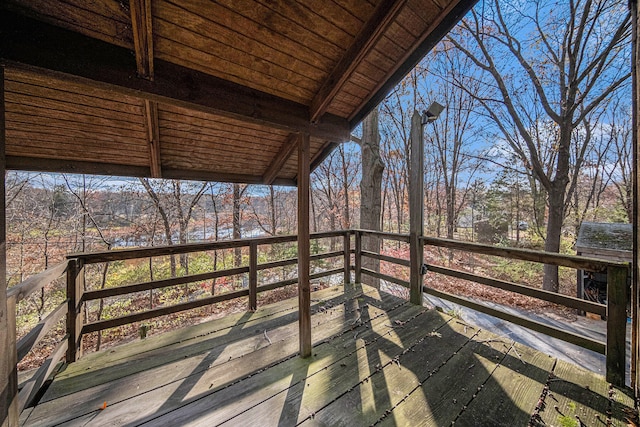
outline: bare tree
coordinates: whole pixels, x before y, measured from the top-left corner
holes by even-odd
[[[178,180],[169,181],[163,180],[157,180],[153,182],[146,178],[140,178],[139,180],[154,204],[162,220],[167,244],[174,245],[173,231],[174,232],[173,226],[176,225],[178,229],[178,243],[183,244],[188,243],[188,227],[192,217],[194,209],[206,190],[207,183],[188,183]],[[176,276],[176,264],[175,257],[171,256],[170,264],[172,277]],[[186,254],[180,257],[181,266],[188,271],[188,261]]]
[[[575,186],[578,172],[582,166],[587,145],[581,145],[572,151],[572,144],[581,144],[574,137],[574,131],[586,122],[607,97],[628,83],[630,75],[628,68],[628,39],[630,35],[630,16],[624,3],[604,0],[582,0],[549,4],[541,0],[528,3],[524,8],[519,5],[509,5],[496,0],[486,5],[483,15],[473,10],[469,18],[463,20],[460,33],[448,37],[448,41],[467,55],[479,69],[477,78],[484,82],[483,90],[469,93],[477,99],[509,145],[547,194],[548,212],[545,251],[559,252],[562,227]],[[558,268],[545,264],[543,289],[558,292]],[[541,114],[530,106],[540,106]],[[547,130],[539,135],[541,129]]]
[[[244,185],[233,183],[233,208],[232,212],[233,220],[233,240],[242,239],[241,214],[242,199],[248,187]],[[238,247],[234,249],[234,267],[239,267],[242,263],[242,248]]]
[[[480,165],[477,155],[473,152],[479,131],[476,121],[478,116],[474,114],[477,102],[474,97],[468,94],[478,91],[479,82],[475,80],[469,71],[472,65],[470,60],[455,50],[446,50],[442,52],[435,52],[439,59],[433,58],[433,76],[442,78],[442,82],[432,90],[423,90],[430,98],[447,106],[439,119],[433,123],[433,127],[428,127],[426,133],[427,143],[427,159],[432,158],[432,164],[441,172],[440,177],[444,188],[446,212],[446,238],[453,238],[460,213],[466,201],[467,190],[470,186]],[[435,86],[428,80],[422,78],[421,83],[430,87]],[[465,88],[461,89],[460,84],[464,84]],[[439,202],[439,193],[435,193]]]
[[[613,166],[610,171],[611,180],[616,190],[618,197],[618,201],[623,208],[630,223],[633,222],[633,209],[632,164],[632,130],[630,108],[624,104],[619,106],[613,111],[616,111],[610,124],[610,136],[612,139],[615,152]]]

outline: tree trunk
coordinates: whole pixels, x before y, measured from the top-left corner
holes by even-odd
[[[378,123],[378,110],[374,109],[363,121],[363,133],[361,145],[362,155],[362,178],[360,186],[361,194],[360,225],[361,229],[380,230],[382,176],[384,168],[380,155],[380,139]],[[363,238],[362,245],[363,250],[380,253],[380,240],[375,237],[367,236]],[[363,258],[361,267],[380,272],[380,265],[379,260]],[[369,285],[379,287],[379,280],[363,275],[363,282]]]
[[[351,227],[350,212],[349,189],[349,180],[348,182],[349,173],[346,160],[344,147],[341,144],[339,147],[339,152],[341,156],[342,163],[343,181],[344,203],[343,229],[348,229]]]
[[[548,252],[558,253],[560,249],[560,244],[562,228],[564,216],[565,187],[555,181],[549,194],[549,214],[548,218],[546,236],[544,249]],[[558,292],[559,286],[559,282],[558,267],[553,265],[545,264],[544,268],[543,289],[549,291]]]
[[[233,184],[233,240],[241,239],[240,213],[241,191],[239,184]],[[242,249],[239,247],[234,249],[234,267],[240,267],[242,263]]]

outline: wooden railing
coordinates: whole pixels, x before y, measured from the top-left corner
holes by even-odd
[[[561,305],[578,310],[590,312],[607,317],[607,328],[606,343],[491,307],[467,298],[437,290],[426,286],[422,286],[423,292],[528,328],[602,354],[606,354],[606,365],[607,381],[623,387],[625,383],[626,355],[626,334],[628,295],[627,277],[630,267],[629,263],[608,261],[584,257],[514,248],[506,248],[476,243],[429,237],[419,239],[423,245],[435,246],[455,250],[467,251],[479,255],[486,255],[573,268],[587,271],[607,273],[607,305],[597,303],[532,287],[432,264],[423,264],[426,274],[440,274],[474,282]],[[409,243],[409,235],[356,230],[356,262],[355,275],[358,283],[361,273],[409,288],[409,281],[362,268],[360,258],[367,257],[408,267],[411,261],[363,251],[358,243],[363,235],[373,235],[382,239]]]
[[[12,363],[15,367],[56,325],[67,314],[70,300],[66,299],[52,310],[29,332],[16,342],[16,311],[18,303],[33,293],[39,291],[55,280],[63,276],[69,263],[65,261],[43,272],[30,277],[19,284],[9,289],[7,293],[8,331],[11,335],[10,342],[15,343],[15,352],[13,348],[1,350],[10,352],[10,356],[13,360]],[[30,378],[24,382],[18,395],[18,407],[16,411],[20,412],[31,403],[38,394],[41,388],[64,356],[68,342],[67,335],[60,340],[51,354]],[[18,384],[11,384],[14,394],[18,389]],[[10,377],[7,381],[15,381]]]
[[[248,310],[255,310],[257,306],[257,297],[259,293],[298,283],[297,277],[260,285],[257,280],[259,271],[298,264],[296,258],[285,259],[264,263],[258,263],[258,246],[297,242],[297,236],[289,235],[181,245],[87,253],[69,255],[67,293],[71,301],[67,324],[69,336],[67,360],[74,361],[81,357],[82,337],[87,334],[184,311],[238,298],[248,297]],[[249,265],[239,267],[150,281],[103,289],[83,291],[84,271],[86,265],[125,260],[176,255],[198,252],[223,250],[238,248],[249,248]],[[246,288],[175,304],[168,305],[118,317],[87,322],[83,317],[83,304],[89,301],[180,285],[242,274],[248,274],[248,287]],[[346,260],[343,267],[316,272],[310,275],[312,280],[342,273],[346,281],[350,281],[350,241],[351,231],[336,231],[311,234],[311,240],[342,237],[343,250],[315,254],[310,257],[311,262],[340,257]]]
[[[35,375],[23,386],[19,396],[20,411],[31,402],[65,353],[67,364],[81,358],[82,338],[87,334],[233,299],[248,297],[248,310],[256,310],[259,293],[298,283],[296,277],[264,284],[258,284],[258,272],[297,264],[297,257],[260,263],[258,253],[259,246],[296,242],[297,236],[275,236],[248,239],[76,254],[70,255],[67,261],[28,279],[8,291],[8,306],[10,315],[10,333],[15,334],[15,311],[18,302],[66,273],[67,285],[65,301],[52,311],[30,332],[16,343],[15,364],[19,362],[59,320],[66,316],[66,335]],[[470,299],[422,286],[422,291],[606,355],[607,379],[617,385],[624,385],[625,373],[627,286],[628,264],[581,257],[510,248],[501,248],[474,243],[423,237],[420,244],[526,261],[549,264],[599,272],[608,271],[608,302],[604,305],[519,284],[431,264],[424,265],[426,274],[441,274],[475,282],[577,309],[607,316],[607,342],[601,342],[500,310]],[[108,262],[232,249],[248,248],[248,265],[220,270],[93,290],[85,290],[85,270],[88,265]],[[84,317],[84,305],[91,301],[145,291],[243,274],[248,276],[248,287],[112,318],[87,321]],[[312,273],[311,280],[341,274],[345,283],[351,282],[351,271],[357,284],[361,283],[363,274],[408,288],[410,281],[363,267],[362,258],[369,258],[410,268],[410,260],[364,250],[362,246],[362,236],[374,236],[380,239],[409,244],[409,235],[361,230],[346,230],[311,234],[311,240],[331,238],[342,241],[342,249],[311,255],[311,262],[342,257],[342,266]],[[351,237],[355,236],[355,249],[351,243]]]

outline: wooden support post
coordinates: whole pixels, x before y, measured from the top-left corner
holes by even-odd
[[[411,140],[410,161],[409,192],[410,228],[410,302],[417,305],[422,305],[423,301],[423,294],[422,289],[423,281],[422,276],[423,252],[423,246],[420,240],[423,234],[423,205],[424,201],[423,190],[423,174],[424,163],[423,134],[420,114],[414,110],[411,123],[410,142]]]
[[[7,353],[10,369],[7,377],[6,388],[13,397],[8,408],[9,409],[8,426],[18,426],[19,415],[21,410],[19,403],[19,399],[17,377],[17,364],[18,362],[16,344],[16,296],[10,296],[7,300],[7,337],[8,341],[6,354]]]
[[[354,281],[358,284],[362,283],[361,279],[362,277],[362,233],[356,229],[355,234],[355,274]]]
[[[632,138],[632,195],[633,217],[632,288],[632,341],[631,372],[631,385],[634,390],[636,399],[640,398],[640,371],[639,367],[640,361],[640,322],[638,318],[640,301],[640,233],[638,229],[640,225],[640,180],[639,172],[640,168],[640,125],[639,121],[640,95],[640,73],[638,69],[638,61],[640,57],[638,14],[638,0],[629,1],[632,29],[632,56],[631,61],[632,83],[632,127],[633,131]]]
[[[11,427],[18,426],[18,398],[17,375],[17,359],[15,335],[16,331],[15,326],[15,299],[9,301],[7,297],[6,278],[6,208],[5,204],[6,192],[5,184],[6,176],[5,150],[6,142],[4,86],[4,68],[0,65],[0,172],[1,176],[0,185],[0,427]]]
[[[606,377],[607,381],[617,386],[623,387],[625,385],[626,355],[626,340],[627,306],[628,301],[627,294],[627,282],[628,268],[609,266],[607,269],[607,338],[606,361]]]
[[[249,310],[254,312],[257,308],[257,266],[258,262],[257,257],[257,242],[251,241],[249,247],[250,251],[249,252]]]
[[[298,186],[298,273],[299,323],[300,356],[304,358],[311,356],[312,351],[311,340],[310,286],[310,204],[310,147],[309,134],[301,133],[298,145],[298,174],[297,178]]]
[[[344,269],[344,284],[348,284],[351,282],[350,271],[350,262],[351,258],[350,249],[350,237],[351,235],[349,231],[346,231],[343,237],[343,247]]]
[[[84,323],[81,299],[83,294],[84,270],[84,266],[82,260],[78,259],[70,259],[67,269],[67,297],[69,300],[69,304],[67,316],[67,332],[69,336],[69,341],[66,358],[67,363],[71,363],[76,361],[82,356],[82,328]]]

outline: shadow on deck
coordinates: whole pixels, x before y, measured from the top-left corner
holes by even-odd
[[[633,410],[633,401],[625,391],[611,387],[603,377],[441,313],[417,306],[375,289],[360,285],[329,288],[312,294],[313,357],[304,360],[298,357],[297,299],[286,300],[251,312],[234,315],[86,356],[57,376],[37,406],[23,413],[22,422],[28,426],[53,425],[208,425],[325,425],[330,426],[391,425],[462,426],[579,425],[578,418],[587,425],[627,425],[625,418]]]

